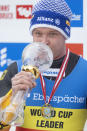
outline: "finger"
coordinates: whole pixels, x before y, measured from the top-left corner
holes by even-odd
[[[20,84],[25,84],[28,85],[31,81],[31,83],[34,82],[32,79],[24,78],[20,78],[22,79],[17,79],[12,81],[12,86]]]
[[[30,75],[26,73],[27,74],[17,74],[12,78],[12,82],[14,79],[14,81],[18,79],[25,78],[25,79],[28,78],[26,79],[30,78],[35,79],[31,76],[33,75]]]
[[[12,77],[12,81],[11,79],[13,85],[16,84],[23,83],[28,84],[29,81],[34,82],[35,82],[35,80],[32,76],[22,75],[17,75],[19,76],[16,75],[13,79]]]
[[[15,92],[17,92],[19,90],[27,90],[29,87],[31,89],[35,87],[36,85],[35,81],[34,83],[32,83],[31,82],[27,85],[28,84],[20,84],[12,86],[12,90]]]
[[[32,76],[33,78],[33,74],[30,72],[20,71],[22,72],[20,72],[14,76],[24,76],[25,75],[29,77]]]

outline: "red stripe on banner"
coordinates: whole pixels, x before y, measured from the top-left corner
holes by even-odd
[[[16,130],[14,131],[46,131],[46,130],[40,130],[32,129],[28,129],[21,127],[16,127]],[[48,129],[47,131],[50,131]],[[82,129],[81,131],[83,131]]]
[[[30,129],[25,128],[21,127],[16,127],[16,131],[45,131],[47,130],[42,130]],[[48,131],[49,131],[49,130],[48,129]]]
[[[79,55],[83,56],[83,43],[66,43],[66,47],[70,49],[70,51]]]

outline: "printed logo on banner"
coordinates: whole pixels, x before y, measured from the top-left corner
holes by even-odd
[[[66,0],[66,1],[70,7],[72,11],[72,16],[71,27],[83,27],[83,0]]]
[[[32,10],[33,5],[17,5],[16,8],[16,18],[19,19],[31,19],[32,15],[31,16]]]
[[[7,48],[2,48],[0,51],[0,66],[3,67],[7,62],[6,57],[7,59]]]
[[[5,47],[1,49],[0,52],[0,64],[1,68],[5,67],[11,64],[13,61],[12,59],[8,58],[8,54],[7,56],[8,52],[7,47]]]
[[[8,66],[15,61],[19,60],[20,58],[21,60],[22,52],[24,48],[27,44],[28,43],[0,43],[0,72],[3,72],[7,67]],[[15,50],[17,50],[17,51],[15,54]]]
[[[12,6],[9,5],[0,5],[0,19],[12,19],[13,17],[13,12],[12,12],[10,7]]]
[[[66,48],[67,46],[70,50],[72,52],[83,57],[83,44],[81,43],[71,43],[73,44],[66,43]]]

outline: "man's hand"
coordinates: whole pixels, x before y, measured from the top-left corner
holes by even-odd
[[[28,72],[22,71],[20,72],[13,77],[11,81],[12,81],[12,87],[13,95],[19,90],[27,90],[29,87],[31,89],[36,86],[36,83],[34,78],[31,72]]]

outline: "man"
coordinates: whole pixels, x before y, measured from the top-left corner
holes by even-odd
[[[29,97],[27,98],[26,103],[24,118],[24,123],[22,127],[17,127],[16,130],[19,131],[42,131],[40,130],[46,131],[44,130],[51,131],[62,131],[60,130],[67,131],[82,131],[85,123],[87,110],[86,112],[87,83],[86,77],[87,71],[86,66],[87,68],[87,63],[84,59],[79,56],[68,51],[67,50],[65,46],[65,40],[69,38],[70,36],[70,23],[72,16],[71,10],[67,4],[64,0],[40,0],[35,6],[32,13],[32,17],[30,25],[30,31],[33,37],[33,41],[36,42],[41,42],[46,44],[52,49],[53,55],[53,59],[54,57],[53,63],[50,69],[53,74],[51,77],[51,74],[45,76],[41,75],[36,81],[33,81],[32,75],[28,72],[20,71],[19,73],[18,70],[17,64],[16,62],[11,65],[7,68],[7,72],[4,78],[0,82],[0,86],[1,90],[3,89],[2,95],[5,95],[12,87],[13,93],[18,91],[19,90],[26,90],[29,88],[33,88],[31,92]],[[52,114],[47,116],[46,114],[50,109]],[[44,110],[44,107],[47,107],[47,110]],[[43,109],[45,113],[43,115]],[[59,71],[58,73],[58,69],[60,69]],[[45,87],[44,85],[46,85],[46,89]]]

